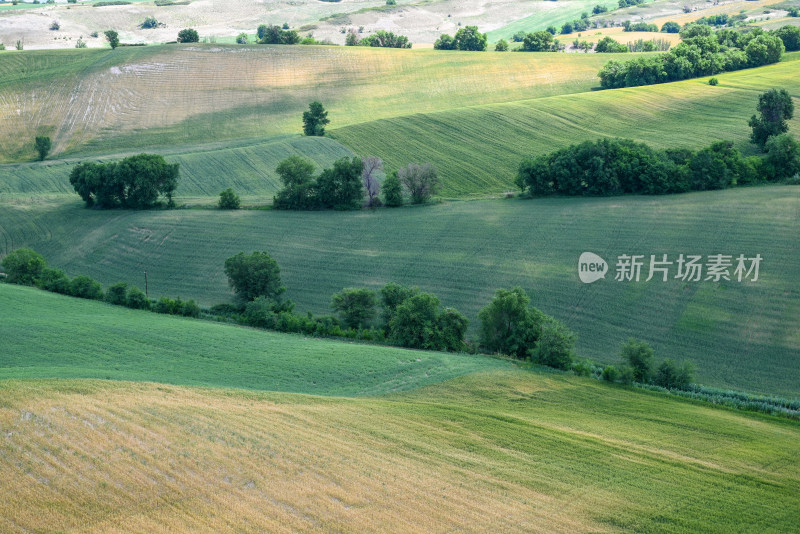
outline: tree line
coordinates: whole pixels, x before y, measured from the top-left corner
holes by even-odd
[[[618,88],[663,83],[764,65],[779,62],[785,50],[796,50],[799,29],[781,29],[770,33],[758,28],[742,32],[723,30],[715,32],[707,25],[692,25],[681,31],[682,42],[667,53],[649,57],[639,57],[623,62],[611,59],[598,73],[603,88]]]
[[[632,140],[607,138],[575,144],[544,155],[523,159],[514,183],[522,190],[536,196],[553,194],[594,196],[630,193],[641,194],[661,194],[720,189],[765,181],[773,182],[793,177],[800,171],[800,146],[788,132],[788,120],[792,118],[794,108],[791,96],[784,90],[773,89],[761,95],[757,106],[758,114],[750,117],[751,141],[764,151],[763,155],[744,157],[731,141],[720,141],[699,150],[681,149],[658,150]]]

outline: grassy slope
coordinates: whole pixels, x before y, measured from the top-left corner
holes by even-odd
[[[166,156],[167,161],[180,164],[180,180],[177,193],[182,202],[195,198],[204,198],[207,204],[210,197],[217,197],[221,190],[231,187],[246,201],[250,200],[260,203],[269,202],[281,185],[275,169],[280,161],[292,155],[299,155],[313,160],[319,169],[332,166],[333,161],[340,158],[355,155],[348,149],[330,138],[283,135],[261,140],[160,148],[157,152]],[[24,198],[33,195],[61,195],[74,197],[75,193],[69,182],[69,173],[78,162],[97,159],[98,161],[115,160],[130,153],[123,153],[107,158],[73,158],[41,162],[0,165],[0,196]]]
[[[796,455],[800,424],[723,410],[562,375],[545,375],[516,370],[482,373],[396,396],[353,399],[95,381],[3,381],[0,393],[0,530],[7,532],[74,530],[109,533],[139,531],[287,532],[291,531],[490,532],[789,532],[796,528],[800,506],[800,467]]]
[[[160,146],[299,133],[301,129],[301,114],[311,100],[321,100],[329,111],[332,127],[418,112],[427,112],[493,102],[504,102],[587,90],[597,84],[596,72],[605,60],[595,56],[531,55],[379,49],[360,47],[256,46],[199,45],[187,46],[161,46],[104,50],[29,51],[0,55],[0,162],[33,160],[31,141],[35,135],[51,135],[54,143],[53,155],[123,150],[146,146]]]
[[[796,99],[800,97],[800,53],[787,55],[787,61],[771,66],[718,75],[720,86],[709,86],[701,79],[654,86],[603,91],[494,105],[481,106],[444,112],[385,119],[332,130],[331,135],[357,153],[378,155],[383,158],[388,168],[397,168],[411,161],[427,161],[435,164],[443,180],[442,194],[446,197],[482,196],[514,189],[513,178],[523,157],[545,153],[572,143],[607,136],[632,138],[659,147],[698,147],[720,139],[732,139],[741,149],[750,150],[747,118],[754,113],[759,93],[773,87],[786,88]],[[800,114],[791,122],[791,131],[800,132]]]
[[[800,357],[800,297],[796,282],[800,277],[797,236],[800,190],[794,186],[775,186],[660,197],[634,197],[599,199],[559,199],[460,202],[420,208],[351,213],[300,213],[265,211],[224,212],[203,210],[181,210],[148,212],[84,210],[77,201],[5,203],[0,211],[0,255],[21,246],[32,246],[72,275],[88,274],[107,284],[122,281],[143,286],[142,271],[148,271],[151,294],[194,298],[207,305],[231,299],[222,267],[225,259],[240,251],[268,250],[281,266],[288,297],[296,302],[299,310],[327,314],[330,295],[344,287],[363,286],[377,288],[389,281],[414,284],[439,295],[445,305],[456,307],[470,318],[474,336],[478,310],[489,301],[496,288],[520,285],[531,293],[535,305],[562,320],[579,334],[579,353],[606,362],[615,362],[620,342],[633,335],[653,344],[659,357],[690,358],[698,364],[702,383],[795,396],[800,394],[798,368]],[[758,283],[684,284],[677,281],[628,284],[609,280],[585,286],[576,279],[577,258],[586,250],[594,251],[613,263],[620,254],[737,254],[763,255],[761,278]]]
[[[331,395],[351,395],[378,394],[415,388],[477,371],[509,368],[510,363],[484,357],[415,351],[306,338],[291,335],[271,333],[196,320],[175,318],[51,294],[33,289],[3,284],[0,288],[0,307],[4,314],[0,326],[0,338],[5,340],[0,365],[0,378],[94,378],[162,382],[172,384],[218,386]]]

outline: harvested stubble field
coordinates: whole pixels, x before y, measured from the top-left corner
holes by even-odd
[[[201,45],[176,45],[108,50],[39,51],[0,54],[0,162],[33,160],[32,140],[35,135],[50,135],[54,141],[53,156],[117,151],[302,132],[301,113],[313,99],[325,103],[333,127],[408,114],[585,91],[598,84],[596,74],[606,59],[593,56],[508,54],[376,49],[358,47]]]

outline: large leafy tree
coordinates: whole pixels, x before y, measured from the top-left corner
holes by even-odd
[[[314,101],[309,106],[309,110],[304,112],[302,117],[303,121],[303,128],[305,136],[324,136],[325,130],[325,126],[331,122],[327,117],[327,112],[319,101]]]
[[[265,297],[276,301],[281,294],[285,292],[285,288],[281,283],[280,269],[276,261],[265,251],[261,252],[256,251],[248,255],[242,252],[225,260],[224,271],[229,280],[229,284],[234,291],[240,304],[244,304],[258,297]]]
[[[359,328],[367,326],[370,321],[375,317],[376,311],[377,297],[375,291],[364,288],[358,289],[345,289],[340,292],[332,295],[331,308],[337,312],[341,316],[344,323],[348,328]]]
[[[751,138],[752,142],[763,148],[770,137],[784,133],[788,130],[788,121],[793,117],[794,107],[790,94],[784,89],[777,90],[773,88],[759,96],[757,108],[758,116],[753,115],[748,123],[752,129]]]
[[[52,145],[51,138],[46,136],[36,136],[35,139],[35,148],[39,156],[40,161],[45,159],[50,150]]]
[[[352,158],[343,158],[335,161],[333,168],[325,169],[317,179],[317,194],[320,208],[343,210],[360,208],[363,201],[362,171],[363,167],[361,158],[354,157]]]
[[[454,37],[456,48],[463,51],[486,51],[488,40],[487,35],[479,32],[477,26],[467,26],[458,30]]]
[[[530,299],[524,290],[518,286],[511,289],[498,289],[494,297],[490,303],[479,311],[478,317],[481,323],[480,328],[480,341],[482,346],[491,352],[509,355],[519,358],[526,358],[534,347],[540,336],[544,315],[538,310],[530,306]]]
[[[293,155],[281,161],[275,170],[284,186],[273,199],[274,207],[278,209],[314,209],[316,201],[315,184],[313,175],[315,166],[312,161],[297,155]]]

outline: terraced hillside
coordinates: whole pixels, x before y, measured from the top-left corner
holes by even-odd
[[[301,113],[313,99],[322,101],[328,110],[332,128],[375,119],[496,102],[504,102],[587,90],[598,84],[596,74],[605,59],[583,56],[440,52],[429,50],[397,50],[354,47],[197,45],[189,46],[176,45],[108,50],[63,50],[0,53],[0,162],[34,160],[32,141],[35,135],[50,135],[54,141],[53,156],[77,153],[127,151],[142,147],[167,147],[192,143],[265,137],[302,131]]]
[[[32,335],[19,337],[22,327],[0,323],[0,332],[13,329],[12,345],[0,362],[0,530],[11,533],[33,531],[131,532],[156,530],[233,532],[242,530],[335,532],[371,530],[376,524],[393,531],[428,532],[449,530],[522,532],[637,531],[726,533],[731,531],[788,532],[796,523],[800,469],[795,453],[800,425],[794,421],[732,411],[558,373],[525,371],[491,358],[359,346],[335,341],[317,341],[134,311],[0,284],[0,302]],[[351,398],[244,390],[233,387],[363,395]],[[207,378],[187,383],[227,384],[228,388],[175,386],[178,375]],[[159,384],[66,378],[107,375]],[[107,339],[108,351],[93,346],[99,335]],[[406,392],[376,396],[397,388]],[[60,377],[51,381],[24,377]]]
[[[77,198],[72,201],[17,198],[0,208],[0,255],[27,245],[43,253],[50,264],[64,268],[72,275],[87,274],[107,284],[123,281],[143,287],[143,270],[148,272],[151,295],[193,298],[206,306],[232,299],[223,271],[224,260],[240,251],[268,250],[281,266],[287,297],[296,301],[298,310],[327,314],[331,294],[345,287],[379,287],[389,281],[420,285],[467,315],[475,336],[478,310],[489,301],[496,288],[520,285],[530,292],[536,306],[562,320],[577,332],[579,354],[605,362],[616,362],[620,344],[630,336],[647,340],[655,347],[659,358],[689,358],[697,363],[702,383],[795,396],[800,394],[800,323],[798,240],[800,190],[795,186],[774,186],[658,197],[577,198],[460,202],[424,207],[351,213],[254,211],[224,212],[214,210],[124,211],[85,210]],[[586,286],[577,279],[577,258],[588,249],[606,258],[613,272],[616,257],[623,254],[706,254],[761,254],[764,259],[759,282],[684,283],[679,280],[624,283],[610,279]]]

